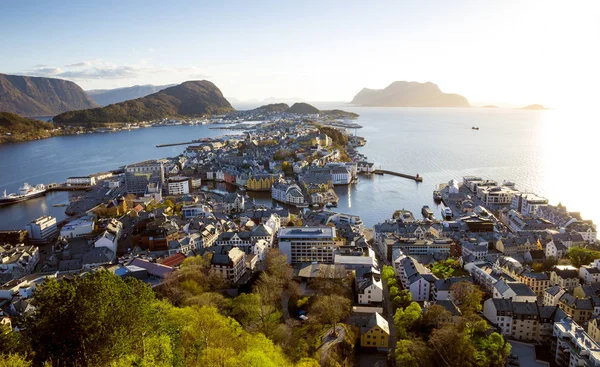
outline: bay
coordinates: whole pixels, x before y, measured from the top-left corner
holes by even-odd
[[[424,182],[419,184],[402,178],[387,176],[361,177],[358,184],[335,188],[340,200],[337,211],[360,215],[368,226],[390,217],[395,209],[410,209],[418,216],[422,205],[429,205],[438,214],[432,199],[432,191],[441,183],[467,175],[476,175],[492,179],[514,181],[519,189],[546,196],[554,204],[561,202],[571,210],[581,212],[584,218],[600,222],[600,214],[597,207],[596,178],[600,154],[595,146],[599,130],[591,121],[591,114],[580,111],[499,109],[469,108],[378,108],[356,107],[330,103],[316,104],[321,109],[340,108],[361,114],[358,121],[363,127],[355,132],[367,139],[367,145],[359,149],[379,168],[424,176]],[[180,154],[186,146],[158,148],[154,145],[188,141],[194,139],[224,135],[223,131],[210,129],[206,126],[174,126],[142,129],[112,133],[66,136],[18,144],[0,145],[0,191],[15,192],[23,182],[36,183],[64,182],[68,176],[83,175],[114,169],[126,164]],[[44,213],[64,218],[64,208],[54,208],[52,204],[68,200],[67,193],[58,193],[26,203],[0,208],[0,229],[22,228],[30,221]],[[258,198],[258,202],[269,203],[268,198]]]

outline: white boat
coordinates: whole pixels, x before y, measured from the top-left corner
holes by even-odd
[[[28,184],[29,183],[25,183],[19,190],[19,194],[12,193],[7,195],[6,191],[5,189],[3,195],[0,199],[0,205],[5,205],[19,202],[23,201],[37,197],[42,196],[46,193],[47,189],[45,185],[39,184],[34,187]]]

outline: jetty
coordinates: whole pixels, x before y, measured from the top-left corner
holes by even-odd
[[[410,179],[415,181],[416,182],[421,182],[423,181],[423,177],[417,174],[418,175],[412,175],[391,171],[378,169],[373,171],[374,174],[383,175],[383,174],[387,174],[399,177]]]
[[[182,142],[176,143],[164,144],[160,144],[156,145],[157,148],[164,147],[174,146],[183,145],[190,145],[196,143],[193,141],[189,142]]]

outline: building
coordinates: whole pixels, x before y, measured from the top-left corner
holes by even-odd
[[[507,282],[504,280],[500,280],[495,283],[493,291],[493,298],[506,299],[510,299],[516,302],[537,302],[537,296],[535,292],[525,284],[517,282]]]
[[[360,345],[363,347],[388,348],[390,332],[388,321],[378,313],[376,312],[370,315],[367,325],[361,328],[361,332]]]
[[[462,253],[463,257],[466,256],[472,255],[475,260],[483,260],[487,257],[488,253],[488,241],[478,241],[475,239],[469,239],[471,240],[461,242]]]
[[[127,193],[141,195],[146,193],[147,188],[150,183],[156,184],[161,188],[164,184],[164,163],[154,160],[147,161],[125,166],[125,181]]]
[[[358,297],[358,303],[360,304],[381,303],[383,300],[383,289],[381,280],[378,280],[371,274],[365,277],[356,277],[356,289]]]
[[[558,305],[559,300],[566,291],[559,286],[553,286],[545,290],[543,297],[543,305],[550,306],[554,306]]]
[[[167,186],[169,195],[182,195],[189,194],[191,186],[190,184],[190,180],[188,177],[180,176],[175,176],[169,178]]]
[[[523,271],[519,276],[520,282],[525,284],[539,296],[543,297],[545,290],[550,287],[550,278],[547,272],[539,272]]]
[[[91,176],[84,176],[80,177],[68,177],[66,180],[66,185],[69,186],[91,186],[96,184],[96,180],[95,177]]]
[[[236,247],[223,246],[218,248],[214,254],[211,261],[211,267],[217,275],[233,283],[237,282],[245,272],[246,268],[246,255],[243,251]]]
[[[520,213],[524,216],[532,216],[537,214],[539,207],[548,205],[548,199],[541,197],[531,193],[521,193],[513,195],[511,205],[511,209],[513,209]]]
[[[551,354],[556,365],[562,367],[575,367],[577,366],[596,367],[600,366],[600,345],[595,341],[585,332],[583,328],[570,318],[555,322],[553,329],[553,338],[551,348]]]
[[[588,323],[587,333],[595,342],[600,343],[600,316],[596,316],[591,320]]]
[[[278,235],[280,251],[286,255],[288,262],[292,264],[310,262],[319,262],[329,264],[334,264],[334,252],[337,245],[335,240],[336,236],[336,231],[334,227],[285,227],[280,229]]]
[[[30,240],[37,242],[46,242],[51,240],[57,237],[58,233],[56,218],[49,216],[43,216],[27,224],[26,229],[29,235]]]
[[[573,296],[568,293],[564,293],[560,298],[558,302],[558,306],[577,323],[582,325],[586,322],[593,317],[594,307],[590,299],[583,299],[577,298]]]
[[[6,245],[0,246],[0,281],[3,283],[11,280],[20,278],[33,272],[39,260],[39,248],[34,245],[27,245],[23,244],[13,245],[8,244]]]
[[[246,187],[248,191],[271,191],[272,186],[280,177],[280,175],[272,174],[261,174],[257,175],[251,175],[246,182]]]
[[[182,211],[183,217],[186,219],[197,217],[204,217],[209,216],[213,213],[212,212],[211,208],[206,205],[200,204],[195,204],[191,205],[187,205],[183,206]]]
[[[64,238],[74,238],[89,235],[94,231],[94,221],[89,218],[81,218],[72,221],[68,223],[62,228],[60,232],[60,236]]]
[[[584,284],[589,284],[596,283],[600,282],[600,259],[595,259],[592,264],[586,266],[586,265],[581,266],[579,270],[579,277],[583,280]]]
[[[574,267],[569,265],[555,265],[550,274],[550,281],[551,285],[557,285],[569,291],[573,291],[574,288],[579,285],[579,274],[578,270]]]

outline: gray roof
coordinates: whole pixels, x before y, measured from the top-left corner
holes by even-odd
[[[307,238],[307,237],[319,239],[332,239],[336,237],[336,232],[334,227],[284,227],[279,230],[279,239]]]
[[[532,291],[530,287],[523,283],[515,282],[509,282],[508,285],[515,293],[518,296],[536,296],[536,293]]]
[[[561,291],[561,287],[557,285],[551,287],[546,289],[545,292],[551,295],[551,296],[555,296],[556,295]]]

